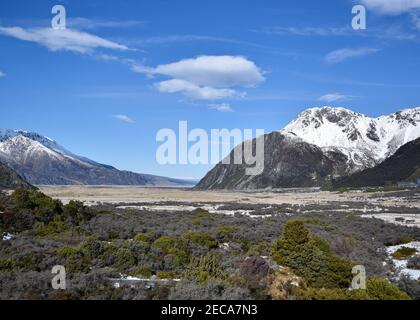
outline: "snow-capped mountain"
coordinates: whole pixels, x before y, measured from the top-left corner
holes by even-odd
[[[416,182],[416,180],[420,178],[420,138],[417,139],[406,144],[397,150],[395,154],[391,156],[374,168],[369,168],[360,172],[333,181],[333,188],[350,187],[368,187],[382,186],[388,184],[396,184],[402,181],[407,181]]]
[[[306,110],[282,130],[265,135],[264,162],[264,168],[263,173],[257,176],[246,176],[246,164],[227,164],[219,163],[197,184],[196,189],[252,189],[306,187],[331,187],[335,180],[377,165],[394,154],[400,147],[420,137],[420,108],[406,109],[387,116],[373,118],[342,108],[325,107]],[[235,148],[243,148],[242,144]],[[232,151],[230,157],[234,156]]]
[[[167,186],[186,185],[191,184],[181,180],[155,176],[135,173],[127,171],[121,171],[111,166],[101,164],[81,156],[76,155],[61,146],[55,141],[38,133],[0,129],[0,160],[13,169],[30,183],[35,185],[39,185],[43,184],[48,185],[71,185],[75,184],[88,185],[150,185]]]
[[[293,133],[307,142],[316,145],[327,153],[332,151],[343,153],[348,159],[348,168],[350,173],[375,166],[393,154],[403,145],[420,137],[420,107],[412,109],[406,109],[387,116],[383,116],[376,118],[371,118],[344,108],[323,107],[308,109],[301,114],[281,131]]]

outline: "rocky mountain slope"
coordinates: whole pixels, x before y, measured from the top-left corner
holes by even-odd
[[[191,183],[181,180],[117,170],[114,167],[98,163],[89,159],[76,155],[67,150],[51,139],[36,133],[29,133],[24,131],[0,130],[0,160],[13,169],[30,183],[36,185],[131,185],[154,186],[185,186]]]
[[[330,185],[333,180],[370,168],[374,167],[395,153],[398,148],[411,141],[420,137],[420,108],[408,109],[377,118],[370,118],[364,115],[342,108],[323,107],[306,110],[282,130],[265,136],[265,165],[263,173],[258,176],[247,176],[245,173],[246,165],[225,165],[220,163],[205,176],[197,185],[197,189],[248,189],[302,187],[316,187]]]
[[[410,180],[415,181],[416,178],[420,178],[420,138],[408,143],[402,147],[393,155],[377,166],[354,174],[348,177],[344,177],[333,182],[334,188],[347,187],[383,186],[388,183],[394,184],[400,181]]]
[[[31,187],[29,183],[28,183],[14,171],[4,164],[3,165],[0,161],[0,190],[5,189],[27,188]]]
[[[347,159],[343,155],[330,152],[328,157],[319,147],[306,142],[292,134],[284,132],[274,132],[257,139],[264,139],[264,169],[262,174],[254,176],[245,174],[246,165],[233,165],[234,150],[229,156],[231,159],[231,164],[226,164],[220,163],[201,180],[196,187],[196,189],[252,189],[275,188],[306,187],[314,187],[322,185],[328,182],[333,175],[337,175],[341,173],[345,167]],[[255,138],[252,143],[255,145]],[[240,144],[239,148],[244,146]]]

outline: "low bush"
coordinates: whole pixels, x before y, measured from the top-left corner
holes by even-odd
[[[219,281],[225,281],[229,275],[220,264],[220,258],[216,255],[209,254],[198,258],[193,258],[190,263],[187,267],[182,276],[182,278],[192,281],[199,284],[205,284],[212,280]]]
[[[148,278],[152,277],[152,272],[150,268],[148,267],[139,267],[134,273],[134,275],[138,276],[142,276],[143,277]]]
[[[189,232],[183,234],[182,237],[184,239],[190,241],[194,244],[207,248],[208,250],[212,249],[217,248],[217,242],[215,238],[209,233],[208,232],[204,233],[198,233],[193,231],[189,231]]]
[[[417,252],[416,248],[402,247],[392,254],[392,256],[396,259],[400,260],[404,260],[408,258]]]
[[[174,272],[166,271],[158,271],[157,274],[156,274],[159,279],[174,279],[176,276]]]
[[[286,223],[282,238],[275,243],[271,254],[274,260],[281,265],[289,267],[298,275],[305,279],[309,286],[319,288],[348,288],[351,282],[352,276],[351,270],[354,263],[335,255],[330,248],[328,242],[320,238],[311,236],[303,221],[291,220]]]

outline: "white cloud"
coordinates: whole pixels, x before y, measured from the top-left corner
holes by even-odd
[[[196,58],[183,60],[173,63],[159,66],[155,68],[155,73],[189,81],[199,85],[218,87],[245,86],[254,86],[264,80],[261,70],[251,61],[239,56],[201,56]]]
[[[185,80],[177,79],[173,79],[169,80],[163,81],[155,84],[155,86],[160,92],[167,93],[181,93],[185,96],[191,99],[198,100],[216,100],[231,97],[240,96],[241,94],[232,89],[220,88],[215,88],[207,86],[199,86],[191,82]]]
[[[160,82],[154,85],[162,92],[175,93],[181,93],[192,99],[203,100],[211,100],[244,95],[235,90],[234,87],[254,87],[265,80],[263,73],[256,65],[255,63],[241,56],[202,56],[195,58],[182,60],[173,63],[160,65],[154,68],[138,65],[132,65],[133,72],[143,73],[151,77],[158,75],[166,76],[173,79]]]
[[[216,111],[223,112],[231,112],[235,111],[231,108],[230,104],[226,103],[223,103],[219,104],[210,104],[209,107],[211,109],[218,110]]]
[[[346,96],[338,93],[329,93],[331,94],[326,94],[318,98],[318,101],[328,102],[329,103],[342,100],[347,98]]]
[[[287,35],[308,36],[342,36],[354,34],[353,30],[349,27],[285,27],[275,26],[273,27],[268,27],[263,29],[262,32],[269,34],[276,35]]]
[[[114,115],[112,116],[114,119],[129,123],[135,123],[135,121],[128,116],[126,115],[118,114],[120,115]]]
[[[1,71],[0,72],[0,77],[3,77],[7,75]]]
[[[342,49],[339,49],[331,52],[325,57],[325,61],[330,64],[338,63],[346,60],[351,58],[360,57],[380,51],[378,50],[380,49],[370,48],[346,48]]]
[[[0,34],[10,36],[25,41],[34,42],[47,48],[52,51],[69,51],[81,53],[90,53],[97,48],[117,50],[129,50],[129,48],[125,46],[105,39],[88,33],[69,29],[59,30],[55,30],[51,28],[40,28],[26,29],[19,27],[0,27]]]
[[[383,14],[396,15],[408,12],[420,8],[420,0],[361,0],[361,3],[369,9],[377,12]]]
[[[91,19],[80,17],[76,17],[72,18],[67,18],[67,27],[79,29],[87,29],[110,28],[127,28],[139,26],[146,24],[144,21],[132,20],[105,20]]]

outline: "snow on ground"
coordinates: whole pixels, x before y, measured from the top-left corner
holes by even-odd
[[[382,220],[386,222],[391,223],[397,225],[408,226],[420,228],[420,214],[410,214],[388,213],[383,213],[381,214],[369,214],[363,215],[360,217],[365,218],[374,218]]]
[[[3,238],[2,236],[3,241],[8,241],[10,240],[15,236],[9,233],[3,233]]]
[[[137,282],[142,282],[150,284],[159,283],[163,283],[172,282],[170,281],[178,282],[182,280],[180,279],[160,279],[155,276],[153,276],[150,278],[143,278],[126,275],[120,274],[120,278],[115,279],[111,279],[109,280],[113,281],[113,285],[115,288],[119,288],[123,283],[132,284],[136,283]]]
[[[394,253],[398,250],[404,247],[417,249],[417,254],[419,254],[420,252],[420,241],[417,241],[406,244],[404,244],[393,246],[391,246],[387,248],[387,253],[389,257],[393,262],[397,270],[397,277],[402,275],[406,275],[415,280],[419,280],[420,278],[420,270],[407,268],[408,259],[402,260],[395,259],[392,255]]]
[[[181,205],[154,205],[152,206],[144,205],[142,206],[118,206],[117,209],[133,209],[149,211],[167,211],[182,212],[184,211],[189,212],[193,212],[199,208],[195,206]],[[269,218],[273,216],[271,214],[263,215],[253,215],[254,210],[228,210],[220,209],[221,205],[204,205],[199,207],[205,210],[212,214],[220,214],[229,216],[233,216],[236,214],[247,216],[254,219],[259,218]]]

